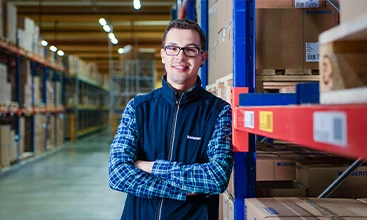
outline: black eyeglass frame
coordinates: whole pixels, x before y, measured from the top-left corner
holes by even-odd
[[[188,47],[181,47],[177,46],[167,45],[168,46],[164,46],[164,48],[163,48],[167,56],[177,56],[181,51],[182,50],[185,56],[190,57],[196,57],[200,54],[199,53],[205,52],[205,51],[197,47],[190,46]],[[194,48],[198,50],[197,54],[195,56],[191,56],[186,54],[185,49],[187,49],[188,48]],[[172,47],[177,48],[179,49],[177,53],[178,54],[168,54],[166,50],[167,47]]]

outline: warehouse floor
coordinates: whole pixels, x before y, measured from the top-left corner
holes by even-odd
[[[0,220],[6,220],[115,220],[120,218],[126,196],[126,194],[111,190],[108,185],[108,169],[109,147],[112,140],[106,131],[92,136],[84,138],[74,143],[67,143],[64,148],[53,152],[5,172],[0,175]]]

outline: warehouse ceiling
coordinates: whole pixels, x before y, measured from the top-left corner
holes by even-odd
[[[103,17],[113,26],[113,32],[118,40],[118,44],[111,46],[112,56],[114,60],[119,60],[121,55],[117,52],[119,48],[131,44],[135,49],[144,48],[152,48],[156,49],[155,61],[158,73],[163,72],[159,54],[163,33],[171,18],[172,9],[176,0],[141,0],[141,9],[136,11],[133,7],[133,0],[86,0],[82,1],[74,0],[12,0],[17,7],[18,13],[18,17],[28,17],[35,21],[40,28],[40,33],[49,43],[64,51],[68,55],[75,55],[88,62],[94,62],[97,64],[99,71],[105,74],[109,72],[109,39],[107,34],[99,23],[99,19]]]

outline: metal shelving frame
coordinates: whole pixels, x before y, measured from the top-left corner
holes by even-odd
[[[75,102],[73,106],[66,106],[66,108],[68,115],[67,119],[69,119],[69,136],[65,136],[74,142],[76,139],[93,132],[97,131],[106,127],[108,123],[104,122],[99,119],[105,118],[108,113],[108,98],[109,90],[98,84],[96,82],[85,79],[78,76],[68,76],[64,76],[63,84],[65,93],[63,97],[65,104],[67,96],[75,96]],[[86,103],[82,103],[80,99],[82,95],[92,96],[97,98],[103,99],[103,106],[93,105],[86,105]],[[69,94],[66,90],[66,86],[70,85],[73,91]]]
[[[117,128],[118,122],[124,109],[126,105],[134,96],[150,92],[155,89],[156,76],[156,72],[155,63],[153,60],[140,60],[136,59],[134,60],[125,60],[121,63],[115,63],[112,65],[112,69],[110,73],[110,102],[109,111],[111,134],[113,136]]]
[[[324,151],[352,158],[358,158],[355,163],[321,194],[320,197],[327,197],[338,184],[367,159],[367,150],[363,147],[367,141],[367,137],[358,134],[367,126],[367,118],[363,116],[363,112],[367,112],[367,105],[318,105],[319,97],[318,84],[305,84],[304,88],[297,88],[297,94],[255,94],[256,76],[256,17],[255,0],[233,0],[233,81],[232,98],[233,120],[233,147],[235,154],[234,181],[234,219],[239,220],[246,219],[244,202],[246,198],[256,197],[256,135],[287,141],[320,151]],[[320,112],[322,117],[329,114],[329,122],[342,122],[342,134],[345,140],[340,144],[320,138],[314,141],[314,129],[315,112]],[[204,30],[207,26],[207,7],[208,1],[201,0],[201,24]],[[265,120],[265,124],[260,125],[260,112],[266,112],[262,117],[267,117],[270,121]],[[327,0],[330,4],[338,9],[334,0]],[[207,76],[207,69],[202,70],[201,75]],[[271,125],[273,130],[266,127]],[[246,111],[250,117],[246,118]]]
[[[364,146],[367,141],[367,137],[359,135],[367,125],[367,118],[363,116],[367,109],[367,104],[339,105],[322,105],[311,102],[305,106],[300,103],[308,103],[309,99],[304,102],[302,100],[305,96],[305,90],[297,89],[297,94],[294,95],[295,103],[291,99],[284,101],[285,94],[250,94],[255,92],[255,73],[256,69],[255,60],[255,48],[256,44],[255,31],[255,0],[238,1],[234,0],[233,19],[234,23],[233,36],[233,49],[234,53],[232,102],[233,116],[233,144],[235,155],[234,181],[235,187],[235,220],[246,219],[244,199],[256,196],[256,160],[255,135],[278,139],[310,148],[352,158],[358,158],[355,163],[322,193],[319,197],[326,197],[352,172],[367,159],[367,151]],[[323,121],[322,126],[317,123]],[[330,127],[323,127],[326,123]],[[318,99],[319,91],[316,93]]]
[[[32,110],[31,115],[25,117],[30,117],[30,133],[30,137],[31,141],[30,146],[31,152],[34,153],[34,125],[35,127],[34,116],[35,112],[39,112],[41,110],[36,107],[34,97],[34,77],[37,71],[36,68],[39,67],[42,69],[42,75],[43,79],[42,83],[43,89],[42,96],[43,100],[43,104],[46,104],[47,92],[46,82],[47,82],[49,71],[53,71],[61,75],[64,71],[64,69],[56,64],[48,62],[47,60],[39,57],[22,49],[17,46],[12,45],[0,39],[0,48],[8,54],[8,56],[13,56],[15,59],[15,96],[14,100],[19,104],[20,100],[20,79],[21,75],[20,71],[21,59],[25,59],[30,61],[31,72],[32,104]],[[14,128],[15,132],[15,136],[14,138],[17,143],[17,151],[16,160],[19,161],[21,156],[20,153],[20,147],[19,142],[20,138],[19,131],[20,130],[19,119],[26,111],[23,107],[24,106],[20,106],[14,115],[15,119]],[[47,57],[47,50],[48,49],[44,48],[44,57]],[[50,114],[46,111],[40,113],[44,114]],[[45,144],[48,137],[45,137]],[[55,128],[54,133],[58,132]],[[57,95],[55,91],[55,97]],[[46,129],[48,128],[44,129],[47,134]],[[46,151],[46,146],[44,146]]]

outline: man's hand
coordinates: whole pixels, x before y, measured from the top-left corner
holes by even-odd
[[[154,160],[153,162],[147,161],[137,160],[134,165],[139,169],[146,172],[150,174],[152,172],[152,168],[154,164]]]

